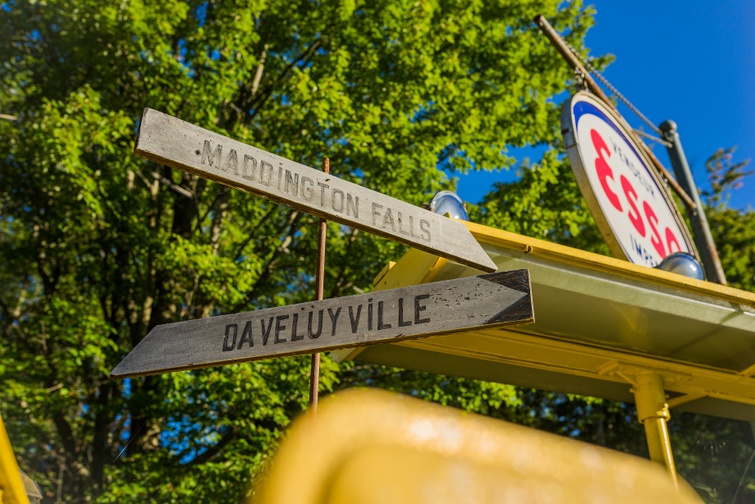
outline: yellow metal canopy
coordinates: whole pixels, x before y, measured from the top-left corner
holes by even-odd
[[[652,372],[661,377],[671,408],[755,422],[755,294],[681,276],[471,223],[464,223],[501,270],[530,269],[536,323],[529,325],[467,332],[387,345],[347,349],[333,353],[338,360],[351,359],[536,388],[634,402],[630,389],[640,377]],[[413,249],[396,262],[388,265],[375,280],[375,289],[393,288],[478,274],[477,270]]]

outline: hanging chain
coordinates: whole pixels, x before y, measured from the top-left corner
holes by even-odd
[[[649,134],[643,131],[638,129],[634,129],[634,132],[640,136],[654,142],[659,143],[663,145],[668,148],[672,147],[673,144],[663,139]]]
[[[587,81],[583,72],[579,69],[575,68],[574,73],[576,85],[583,91],[588,91],[588,86]]]
[[[644,114],[625,97],[585,58],[573,47],[564,40],[564,43],[575,56],[584,66],[588,72],[592,73],[609,91],[621,101],[659,136],[662,137],[663,135],[659,128],[654,125]],[[660,138],[653,137],[643,132],[640,134],[652,140],[665,145],[668,143]]]

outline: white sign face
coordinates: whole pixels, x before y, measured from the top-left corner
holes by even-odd
[[[562,113],[562,132],[572,166],[581,190],[600,229],[614,254],[624,257],[633,263],[655,267],[669,254],[680,251],[697,255],[686,227],[671,198],[621,120],[596,98],[586,93],[578,93],[565,104]]]

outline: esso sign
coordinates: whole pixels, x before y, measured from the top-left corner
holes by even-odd
[[[565,104],[562,113],[562,131],[570,160],[581,190],[600,229],[614,253],[625,257],[631,262],[653,267],[669,254],[680,251],[696,255],[691,239],[673,201],[624,125],[617,115],[588,93],[578,93]]]

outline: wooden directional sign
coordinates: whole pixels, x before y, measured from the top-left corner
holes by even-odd
[[[486,326],[491,326],[529,323],[534,321],[531,299],[529,273],[526,269],[470,277],[326,300],[162,325],[154,328],[124,359],[112,372],[110,376],[120,378],[205,367],[306,353],[328,351],[344,347],[368,345],[432,336]]]
[[[318,216],[380,235],[487,272],[496,271],[496,266],[462,223],[442,216],[276,155],[231,139],[154,110],[144,109],[135,149],[136,154],[161,163],[256,194]]]

